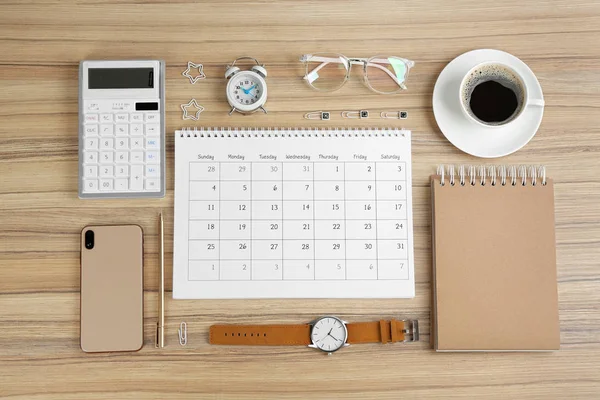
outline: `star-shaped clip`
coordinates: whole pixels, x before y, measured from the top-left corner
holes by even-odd
[[[189,103],[180,105],[183,112],[183,120],[191,120],[189,119],[196,121],[199,119],[200,113],[204,112],[204,107],[198,104],[196,100],[197,99],[191,99]],[[198,110],[193,114],[189,115],[188,112],[188,108],[191,108],[189,107],[194,107]]]
[[[185,77],[188,78],[191,84],[195,84],[198,81],[206,78],[206,77],[203,71],[203,65],[201,64],[196,64],[190,61],[188,61],[187,69],[181,74]],[[197,69],[199,74],[200,75],[193,77],[195,76],[190,75],[190,73],[192,69]]]

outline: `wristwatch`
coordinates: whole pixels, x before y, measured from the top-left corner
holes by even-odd
[[[323,316],[307,324],[291,325],[214,325],[210,327],[209,338],[210,344],[221,345],[263,345],[267,346],[286,345],[306,345],[330,354],[351,344],[370,343],[414,342],[419,340],[418,320],[383,320],[371,322],[349,323],[334,316]]]

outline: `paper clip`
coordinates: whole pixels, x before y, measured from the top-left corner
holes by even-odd
[[[342,111],[341,114],[342,118],[357,118],[361,119],[370,117],[369,116],[369,111],[367,110],[362,110],[358,111]]]
[[[407,119],[408,115],[407,111],[384,111],[380,113],[380,118],[389,119]]]
[[[178,332],[179,342],[181,346],[185,346],[187,343],[187,323],[185,322],[181,322]]]
[[[206,78],[206,77],[203,71],[203,65],[201,64],[197,64],[190,61],[188,61],[187,68],[181,75],[187,78],[188,78],[191,84],[195,84],[198,81]],[[190,73],[192,69],[197,69],[199,74],[200,75],[194,76],[193,77]]]
[[[313,112],[309,112],[304,115],[305,120],[306,119],[313,120],[321,119],[319,120],[330,120],[330,112],[320,111],[317,111]]]
[[[189,103],[185,104],[181,104],[181,108],[183,112],[183,116],[182,119],[185,120],[191,120],[189,119],[196,121],[199,119],[200,115],[204,110],[204,107],[198,104],[196,100],[197,99],[191,99]],[[190,109],[195,108],[197,112],[193,113],[188,113],[188,108]]]

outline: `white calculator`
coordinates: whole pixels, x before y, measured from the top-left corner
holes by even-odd
[[[80,66],[79,134],[79,197],[85,199],[92,198],[165,197],[165,62],[156,60],[131,60],[129,61],[81,61]]]

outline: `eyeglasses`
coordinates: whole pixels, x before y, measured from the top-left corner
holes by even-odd
[[[311,87],[320,91],[333,91],[342,87],[349,77],[352,65],[362,65],[366,85],[375,92],[383,94],[391,94],[406,90],[405,82],[408,77],[409,71],[414,65],[414,61],[398,57],[381,55],[368,58],[349,58],[340,54],[332,53],[319,53],[315,54],[305,54],[299,60],[305,64],[306,69],[304,78]]]

